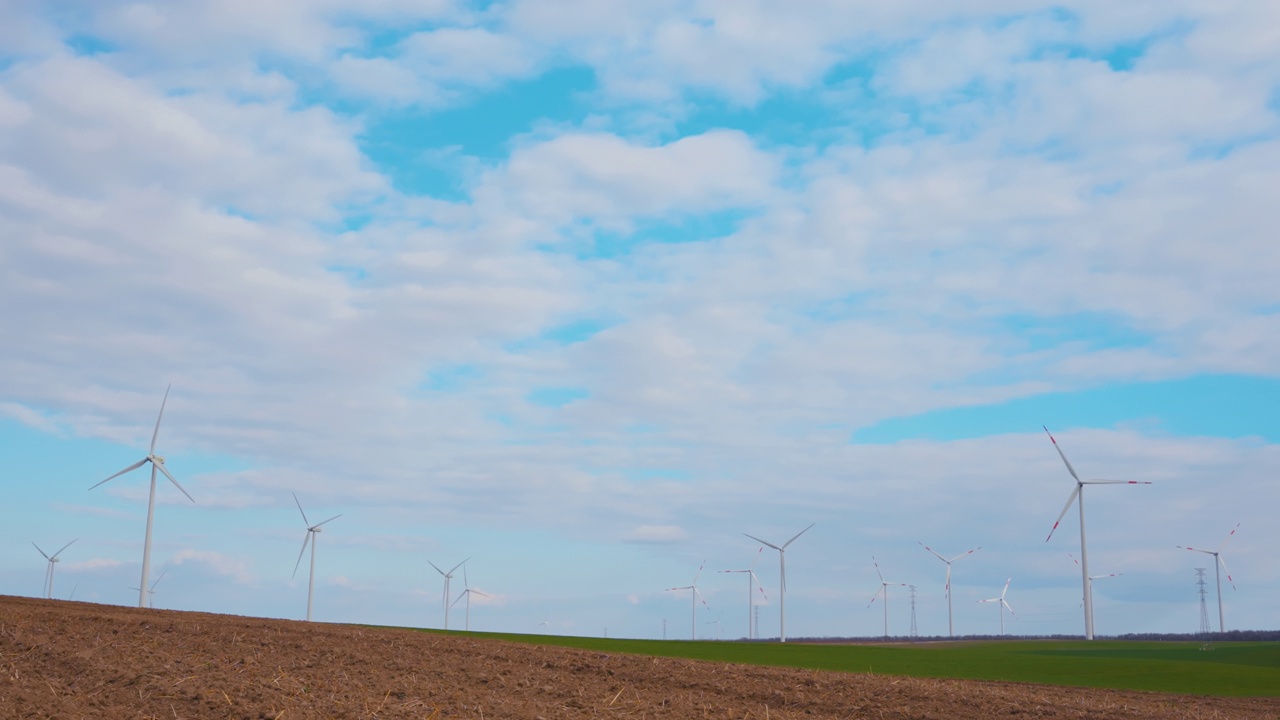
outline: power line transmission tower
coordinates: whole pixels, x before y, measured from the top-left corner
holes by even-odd
[[[916,586],[909,584],[911,603],[911,612],[910,633],[910,637],[914,638],[918,636],[916,616]]]
[[[1197,578],[1198,593],[1200,600],[1200,634],[1203,639],[1200,650],[1212,650],[1213,646],[1210,640],[1211,634],[1207,604],[1207,583],[1205,579],[1206,568],[1196,568]]]
[[[1199,631],[1202,635],[1210,633],[1209,618],[1207,604],[1207,582],[1205,578],[1206,568],[1196,568],[1198,592],[1200,601],[1200,624]]]

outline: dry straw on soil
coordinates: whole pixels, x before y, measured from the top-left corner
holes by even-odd
[[[1280,699],[1208,698],[984,682],[936,680],[730,665],[536,646],[391,629],[375,629],[5,597],[0,597],[0,718],[296,718],[544,718],[718,718],[783,720],[801,718],[985,718],[1010,716],[1056,718],[1280,718]]]

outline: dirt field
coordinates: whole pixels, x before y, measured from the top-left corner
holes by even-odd
[[[562,649],[412,632],[5,597],[0,598],[0,718],[530,718],[989,718],[999,716],[1062,718],[1280,718],[1280,699],[1225,699],[965,681],[943,681],[728,665]]]

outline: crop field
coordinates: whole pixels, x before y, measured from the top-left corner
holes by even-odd
[[[624,640],[546,636],[494,635],[511,641],[561,645],[586,649],[749,664],[933,678],[991,680],[1222,696],[1280,697],[1280,642],[1217,643],[1209,650],[1194,642],[1030,641],[954,642],[906,644],[840,644],[704,642]]]
[[[1216,667],[1275,673],[1274,651],[1266,645],[1220,648],[1199,659],[1194,650],[1133,644],[1086,646],[1078,643],[986,643],[969,646],[910,647],[651,642],[555,637],[497,636],[263,619],[0,596],[0,718],[241,718],[283,720],[302,718],[512,718],[534,720],[593,718],[715,718],[782,720],[853,718],[985,718],[1015,715],[1040,718],[1186,718],[1280,718],[1280,697],[1230,697],[1224,689],[1177,694],[1031,683],[1059,670],[1080,682],[1093,666],[1100,674],[1148,663],[1147,676],[1159,676],[1182,665],[1207,671]],[[1004,680],[953,679],[958,675],[996,676]],[[920,677],[937,672],[953,678]],[[1131,670],[1135,686],[1142,675]]]

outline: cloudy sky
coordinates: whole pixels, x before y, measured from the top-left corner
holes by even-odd
[[[1074,484],[1041,426],[1048,426],[1083,477],[1150,481],[1152,485],[1086,488],[1091,574],[1124,573],[1095,585],[1097,632],[1188,632],[1200,626],[1194,567],[1208,567],[1213,621],[1213,559],[1175,546],[1215,547],[1240,523],[1225,552],[1236,589],[1223,578],[1227,628],[1277,628],[1280,395],[1280,7],[1258,2],[824,2],[496,0],[17,2],[0,4],[0,445],[5,460],[0,501],[0,594],[40,595],[45,565],[31,541],[51,552],[76,537],[56,571],[55,597],[136,604],[146,511],[147,471],[88,487],[144,456],[166,387],[172,384],[157,449],[196,503],[165,481],[157,489],[153,569],[158,607],[295,618],[306,614],[306,564],[291,578],[305,531],[291,492],[314,521],[341,513],[318,538],[315,619],[441,627],[441,581],[427,561],[449,568],[468,557],[472,629],[642,637],[689,636],[689,585],[702,564],[699,636],[747,634],[745,576],[717,572],[754,566],[762,582],[760,634],[778,634],[778,555],[742,533],[779,543],[816,522],[788,551],[787,635],[878,635],[885,629],[873,555],[889,580],[916,585],[919,633],[946,633],[945,568],[920,543],[949,556],[983,547],[954,566],[956,632],[997,633],[994,596],[1011,576],[1012,633],[1082,633],[1079,523],[1074,509],[1045,541]],[[907,588],[890,588],[890,633],[909,632]]]

